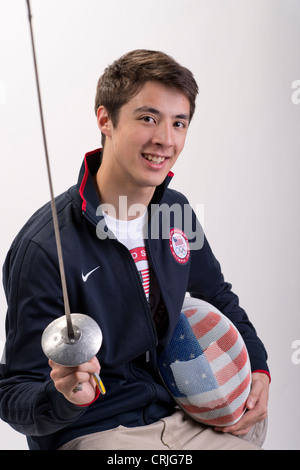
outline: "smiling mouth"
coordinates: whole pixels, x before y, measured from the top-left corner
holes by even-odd
[[[143,158],[155,164],[159,164],[164,162],[168,157],[152,155],[150,154],[142,154]]]

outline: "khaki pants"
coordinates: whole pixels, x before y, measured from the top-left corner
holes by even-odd
[[[265,438],[266,432],[266,421],[259,423],[243,438],[237,437],[227,433],[223,433],[215,432],[212,428],[196,422],[187,416],[180,409],[170,416],[150,425],[132,428],[128,428],[121,426],[110,430],[79,437],[63,445],[59,450],[260,450]]]

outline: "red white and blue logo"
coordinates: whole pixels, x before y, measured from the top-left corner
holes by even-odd
[[[171,252],[176,261],[181,264],[185,264],[188,262],[190,255],[190,248],[187,236],[185,234],[183,231],[177,228],[173,228],[170,232],[170,240],[169,238]]]

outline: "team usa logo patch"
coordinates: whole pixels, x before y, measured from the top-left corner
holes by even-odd
[[[172,228],[170,232],[170,240],[169,238],[171,252],[176,261],[181,264],[185,264],[188,262],[190,255],[190,249],[188,240],[185,234],[182,230],[176,228]]]

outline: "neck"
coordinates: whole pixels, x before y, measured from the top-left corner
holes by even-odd
[[[155,187],[144,187],[132,188],[130,183],[121,186],[117,177],[112,175],[106,168],[103,161],[97,173],[94,177],[94,181],[98,194],[99,199],[102,206],[103,211],[112,217],[121,220],[131,220],[141,216],[145,213],[155,191]]]

